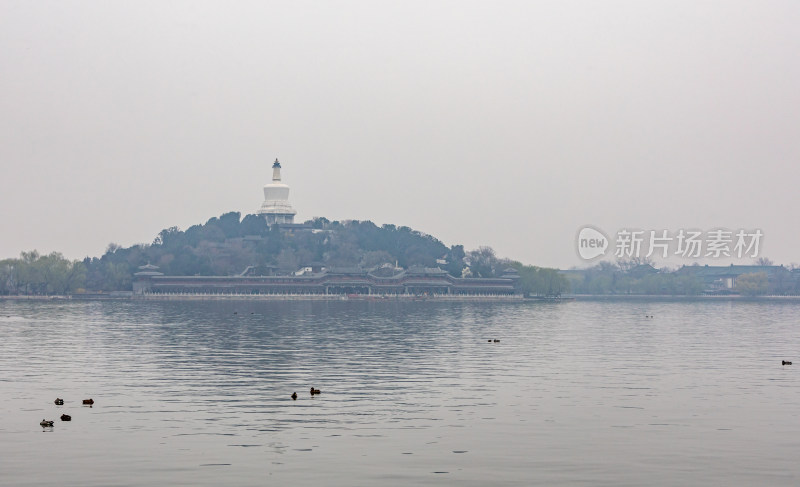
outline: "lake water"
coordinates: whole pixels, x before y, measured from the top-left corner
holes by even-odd
[[[0,301],[0,485],[119,486],[162,485],[377,485],[708,486],[800,485],[800,302],[686,302],[445,303],[437,302],[38,302]],[[41,419],[56,420],[53,429],[39,427]],[[94,398],[94,407],[81,406],[81,399]],[[60,422],[61,413],[72,414],[72,422]],[[308,392],[312,386],[323,391],[316,397]],[[52,403],[57,396],[65,399],[63,407]],[[781,366],[781,360],[796,360],[793,366]]]

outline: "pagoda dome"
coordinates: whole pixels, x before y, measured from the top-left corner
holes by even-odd
[[[296,212],[291,206],[288,200],[289,196],[289,186],[281,182],[281,165],[277,158],[272,166],[273,170],[272,182],[265,185],[263,189],[264,195],[264,200],[258,213],[266,218],[268,224],[283,223],[293,223]]]

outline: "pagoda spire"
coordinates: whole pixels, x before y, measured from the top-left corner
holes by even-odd
[[[272,166],[273,170],[273,174],[272,181],[275,182],[280,182],[281,180],[281,176],[280,172],[281,166],[279,161],[276,157],[275,161]]]

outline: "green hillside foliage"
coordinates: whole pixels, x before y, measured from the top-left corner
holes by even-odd
[[[151,243],[134,245],[127,248],[111,243],[101,257],[88,257],[81,261],[69,261],[58,253],[42,256],[35,251],[22,253],[20,258],[0,261],[0,294],[66,294],[78,292],[106,292],[131,290],[135,272],[143,265],[154,264],[164,275],[197,276],[268,275],[287,275],[302,267],[352,268],[357,267],[368,269],[387,264],[407,268],[414,266],[438,267],[457,277],[501,277],[509,266],[518,268],[522,277],[520,292],[537,295],[555,295],[565,291],[567,281],[556,282],[560,277],[555,270],[530,267],[505,259],[498,259],[491,248],[483,247],[466,253],[462,245],[447,246],[434,237],[407,227],[388,224],[379,226],[370,221],[331,221],[325,218],[316,218],[306,222],[306,228],[280,228],[276,225],[268,226],[262,216],[230,212],[184,230],[174,227],[163,229]]]
[[[464,253],[462,246],[447,247],[436,238],[404,226],[386,225],[378,226],[370,221],[330,221],[321,217],[307,222],[312,230],[284,230],[275,225],[269,227],[263,218],[257,215],[246,215],[243,219],[237,211],[209,219],[205,224],[192,226],[184,231],[174,227],[162,230],[150,245],[134,245],[126,249],[112,244],[102,257],[83,260],[87,270],[87,288],[100,290],[129,289],[132,276],[139,266],[150,263],[160,267],[159,271],[169,275],[237,275],[249,268],[254,275],[288,274],[302,266],[351,267],[359,266],[369,268],[386,263],[407,267],[415,265],[435,267],[437,259],[447,259],[449,271],[460,277]]]

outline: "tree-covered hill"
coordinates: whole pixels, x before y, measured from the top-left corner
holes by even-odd
[[[538,294],[549,294],[554,288],[560,292],[565,289],[565,280],[556,283],[555,270],[545,277],[545,270],[498,258],[489,246],[466,252],[462,245],[447,246],[434,237],[405,226],[386,225],[378,226],[370,221],[330,221],[324,218],[316,218],[296,227],[268,226],[264,217],[230,212],[184,230],[174,227],[162,230],[151,244],[138,244],[126,248],[111,243],[102,256],[71,262],[59,254],[41,256],[34,251],[22,253],[20,259],[0,260],[0,294],[63,294],[83,291],[104,292],[131,289],[133,275],[139,267],[151,263],[166,275],[237,275],[247,272],[252,275],[286,275],[305,267],[349,268],[358,267],[369,269],[386,264],[407,268],[413,266],[440,267],[454,276],[499,277],[510,267],[517,269],[522,277],[520,282],[545,286],[543,291],[532,290]]]

